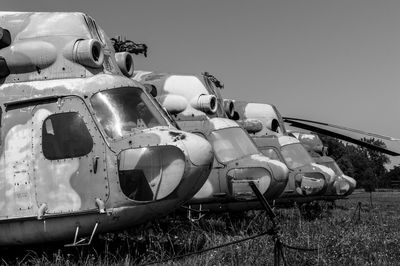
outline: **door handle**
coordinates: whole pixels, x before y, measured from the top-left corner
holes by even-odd
[[[97,172],[98,164],[99,156],[96,156],[93,161],[93,171],[95,175]]]

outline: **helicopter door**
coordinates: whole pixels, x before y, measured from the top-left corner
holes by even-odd
[[[35,159],[34,173],[37,205],[47,207],[47,213],[60,213],[92,210],[97,208],[96,202],[106,202],[109,194],[109,188],[105,155],[106,147],[104,140],[98,130],[83,100],[79,97],[71,96],[58,99],[54,102],[38,105],[32,110],[33,142],[33,152]]]

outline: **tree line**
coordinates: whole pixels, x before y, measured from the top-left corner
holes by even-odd
[[[377,188],[390,188],[392,183],[396,183],[392,181],[400,181],[400,166],[395,166],[392,170],[388,171],[385,165],[389,164],[390,160],[388,156],[382,153],[356,145],[346,143],[331,137],[320,135],[320,137],[325,146],[328,146],[328,155],[335,159],[339,166],[345,174],[354,178],[357,182],[357,186],[365,189],[368,191],[373,191]],[[372,138],[370,139],[365,139],[363,140],[382,147],[386,146],[382,141]]]

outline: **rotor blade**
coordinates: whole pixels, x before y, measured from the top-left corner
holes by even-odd
[[[371,137],[376,138],[388,140],[392,141],[396,141],[400,140],[400,139],[398,139],[387,136],[380,135],[363,131],[346,127],[336,125],[323,122],[314,121],[312,120],[308,120],[304,119],[287,117],[283,117],[284,121],[287,122],[295,121],[300,122],[304,122],[311,123],[323,126],[332,127],[330,128],[335,128],[343,130],[357,133]]]
[[[400,156],[400,146],[399,139],[389,137],[344,127],[315,121],[295,118],[283,117],[283,120],[291,126],[319,133],[333,137],[352,143],[374,150],[393,156]],[[378,139],[385,143],[386,147],[382,147],[366,142],[360,138],[373,138]]]

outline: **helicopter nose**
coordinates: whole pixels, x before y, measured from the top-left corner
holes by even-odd
[[[289,170],[285,164],[279,161],[275,160],[268,160],[268,165],[272,172],[272,179],[270,185],[268,189],[264,194],[265,198],[271,199],[279,197],[279,195],[281,195],[285,188],[288,181],[289,175]]]
[[[199,190],[206,180],[210,171],[213,157],[211,145],[207,141],[200,137],[186,132],[173,132],[174,137],[172,140],[173,145],[162,145],[142,147],[127,149],[120,152],[118,156],[118,168],[119,180],[122,192],[129,198],[136,201],[149,201],[173,199],[180,202],[188,200]]]
[[[255,198],[255,195],[249,184],[251,182],[255,183],[260,192],[264,194],[270,186],[272,178],[270,172],[266,168],[262,167],[245,167],[241,168],[236,168],[230,169],[227,173],[228,188],[230,195],[239,200],[250,200]]]
[[[306,196],[310,196],[317,195],[323,193],[326,187],[326,184],[325,177],[322,173],[316,172],[311,172],[307,173],[300,173],[296,174],[295,179],[295,187],[296,192],[300,195]]]
[[[213,152],[212,147],[208,141],[202,137],[198,136],[194,134],[186,134],[186,136],[182,141],[182,142],[186,149],[187,155],[188,153],[188,158],[193,164],[197,166],[210,165],[214,156]]]
[[[118,157],[119,166],[118,167],[119,182],[123,193],[132,200],[139,201],[151,201],[163,199],[170,195],[179,185],[181,181],[185,176],[185,155],[179,148],[171,145],[153,146],[138,148],[128,149],[121,151]]]
[[[343,195],[349,195],[354,192],[357,183],[356,180],[351,177],[347,176],[348,175],[344,175],[342,176],[345,181],[349,184],[349,188],[347,192]]]
[[[271,199],[276,198],[282,194],[287,184],[289,176],[289,170],[285,164],[277,160],[270,159],[260,153],[261,154],[255,154],[251,156],[247,163],[254,166],[261,166],[269,174],[265,174],[260,180],[266,180],[262,183],[267,184],[262,187],[259,187],[260,192],[263,193],[264,197]],[[264,187],[264,190],[260,189]]]
[[[312,164],[313,166],[314,167],[325,173],[325,176],[329,179],[325,180],[329,183],[333,183],[336,177],[336,175],[334,171],[330,168],[321,164]]]
[[[333,186],[333,190],[336,195],[341,195],[339,196],[346,194],[350,189],[350,184],[345,180],[341,177],[338,176],[337,180],[334,181]]]
[[[268,161],[268,164],[271,169],[273,174],[273,179],[274,177],[275,181],[282,182],[286,183],[288,181],[289,171],[288,167],[283,163],[279,161],[275,160],[272,160]]]
[[[214,156],[212,148],[209,142],[203,138],[199,136],[192,134],[187,133],[185,138],[181,140],[183,145],[186,152],[187,158],[190,163],[187,164],[185,175],[177,190],[177,195],[184,201],[186,201],[193,197],[202,187],[206,182],[211,170]]]

